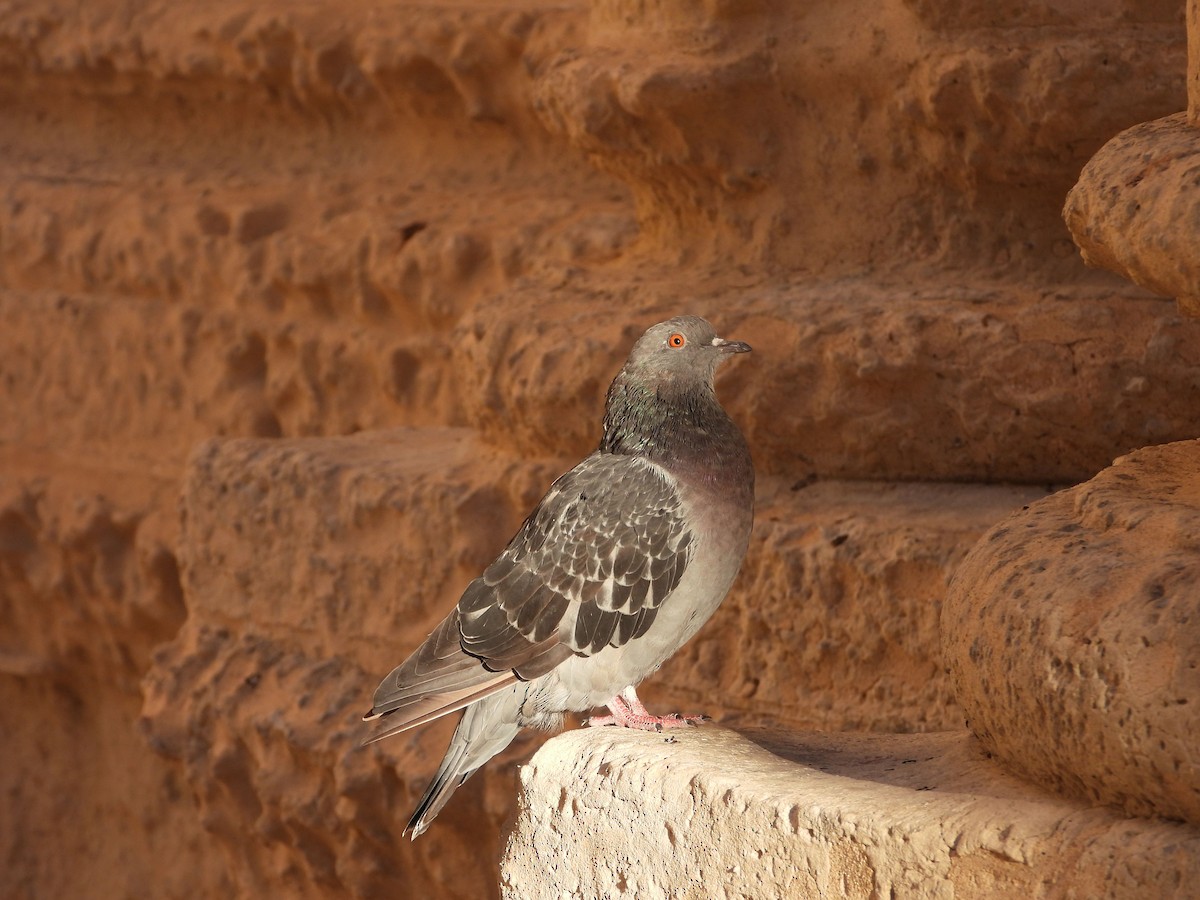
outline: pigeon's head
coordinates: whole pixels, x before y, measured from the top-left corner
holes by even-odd
[[[634,346],[624,368],[626,374],[647,382],[683,384],[697,381],[711,385],[716,368],[720,363],[734,354],[751,351],[751,347],[744,342],[727,340],[719,337],[707,321],[697,316],[678,316],[653,326],[646,331]]]
[[[695,465],[700,456],[708,460],[725,458],[714,445],[719,433],[744,450],[744,442],[715,399],[714,374],[720,363],[734,354],[748,352],[751,348],[746,343],[719,338],[707,320],[694,316],[679,316],[650,327],[639,339],[608,391],[600,452],[643,454],[651,457],[679,459],[681,453],[691,453]],[[680,428],[693,427],[692,435],[681,442],[689,449],[681,449]]]

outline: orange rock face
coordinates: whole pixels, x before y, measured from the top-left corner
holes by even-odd
[[[1000,523],[974,548],[955,576],[942,618],[946,657],[970,726],[988,748],[1021,773],[1062,793],[1119,805],[1135,815],[1181,819],[1200,825],[1200,631],[1200,591],[1194,574],[1200,524],[1200,443],[1194,441],[1144,449],[1124,458],[1087,483],[1034,504]]]
[[[443,750],[445,725],[361,751],[359,717],[377,680],[421,639],[508,536],[554,475],[596,442],[603,392],[634,335],[668,313],[698,312],[757,349],[718,386],[750,440],[760,475],[759,522],[743,575],[719,615],[647,688],[647,698],[744,722],[897,731],[945,729],[962,720],[941,661],[938,619],[948,576],[972,544],[1001,516],[1141,445],[1194,437],[1200,327],[1172,303],[1082,266],[1058,213],[1083,164],[1117,131],[1182,109],[1187,101],[1183,23],[1176,2],[1020,3],[932,0],[813,5],[715,0],[683,13],[672,3],[271,3],[13,2],[0,9],[0,727],[0,787],[11,811],[0,831],[0,895],[26,896],[240,896],[494,896],[501,837],[516,800],[513,767],[540,738],[525,739],[468,784],[419,843],[401,842],[398,829]]]
[[[1194,189],[1200,152],[1200,130],[1182,113],[1139,125],[1115,137],[1085,167],[1080,180],[1068,196],[1064,216],[1088,263],[1115,271],[1152,290],[1178,298],[1181,308],[1193,315],[1200,315],[1200,243],[1195,229],[1177,227],[1179,223],[1194,221],[1200,214]]]

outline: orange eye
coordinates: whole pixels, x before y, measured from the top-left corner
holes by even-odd
[[[668,342],[669,346],[673,348],[682,348],[686,343],[686,338],[680,333],[674,333],[669,337]]]

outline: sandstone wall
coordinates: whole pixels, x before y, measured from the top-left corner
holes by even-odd
[[[938,651],[939,610],[949,572],[991,524],[1059,483],[1082,480],[1133,447],[1194,436],[1200,328],[1164,299],[1082,266],[1058,213],[1084,162],[1115,132],[1187,105],[1181,3],[905,0],[831,5],[715,0],[687,11],[668,3],[201,3],[25,1],[0,8],[0,727],[0,788],[13,815],[0,817],[0,894],[16,896],[485,896],[496,893],[500,837],[516,803],[513,766],[536,742],[525,738],[466,787],[417,845],[398,840],[405,814],[442,754],[445,726],[360,751],[358,719],[377,680],[415,644],[514,528],[551,476],[596,440],[602,393],[633,336],[659,316],[692,310],[757,348],[719,388],[750,439],[762,479],[758,528],[744,574],[721,613],[646,693],[736,722],[899,731],[946,729],[962,721]]]

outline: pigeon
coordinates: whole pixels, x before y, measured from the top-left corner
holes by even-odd
[[[699,723],[703,716],[653,716],[637,697],[636,686],[675,653],[712,615],[732,585],[747,548],[753,520],[754,471],[745,438],[715,398],[714,375],[722,361],[751,349],[746,343],[719,338],[707,320],[683,315],[652,326],[640,337],[608,391],[599,448],[555,481],[501,554],[466,588],[456,606],[416,651],[383,679],[363,720],[380,720],[370,743],[465,709],[445,756],[404,830],[414,840],[424,832],[462,782],[510,744],[521,728],[558,729],[566,711],[581,713],[605,705],[610,715],[590,718],[587,723],[655,730]]]

